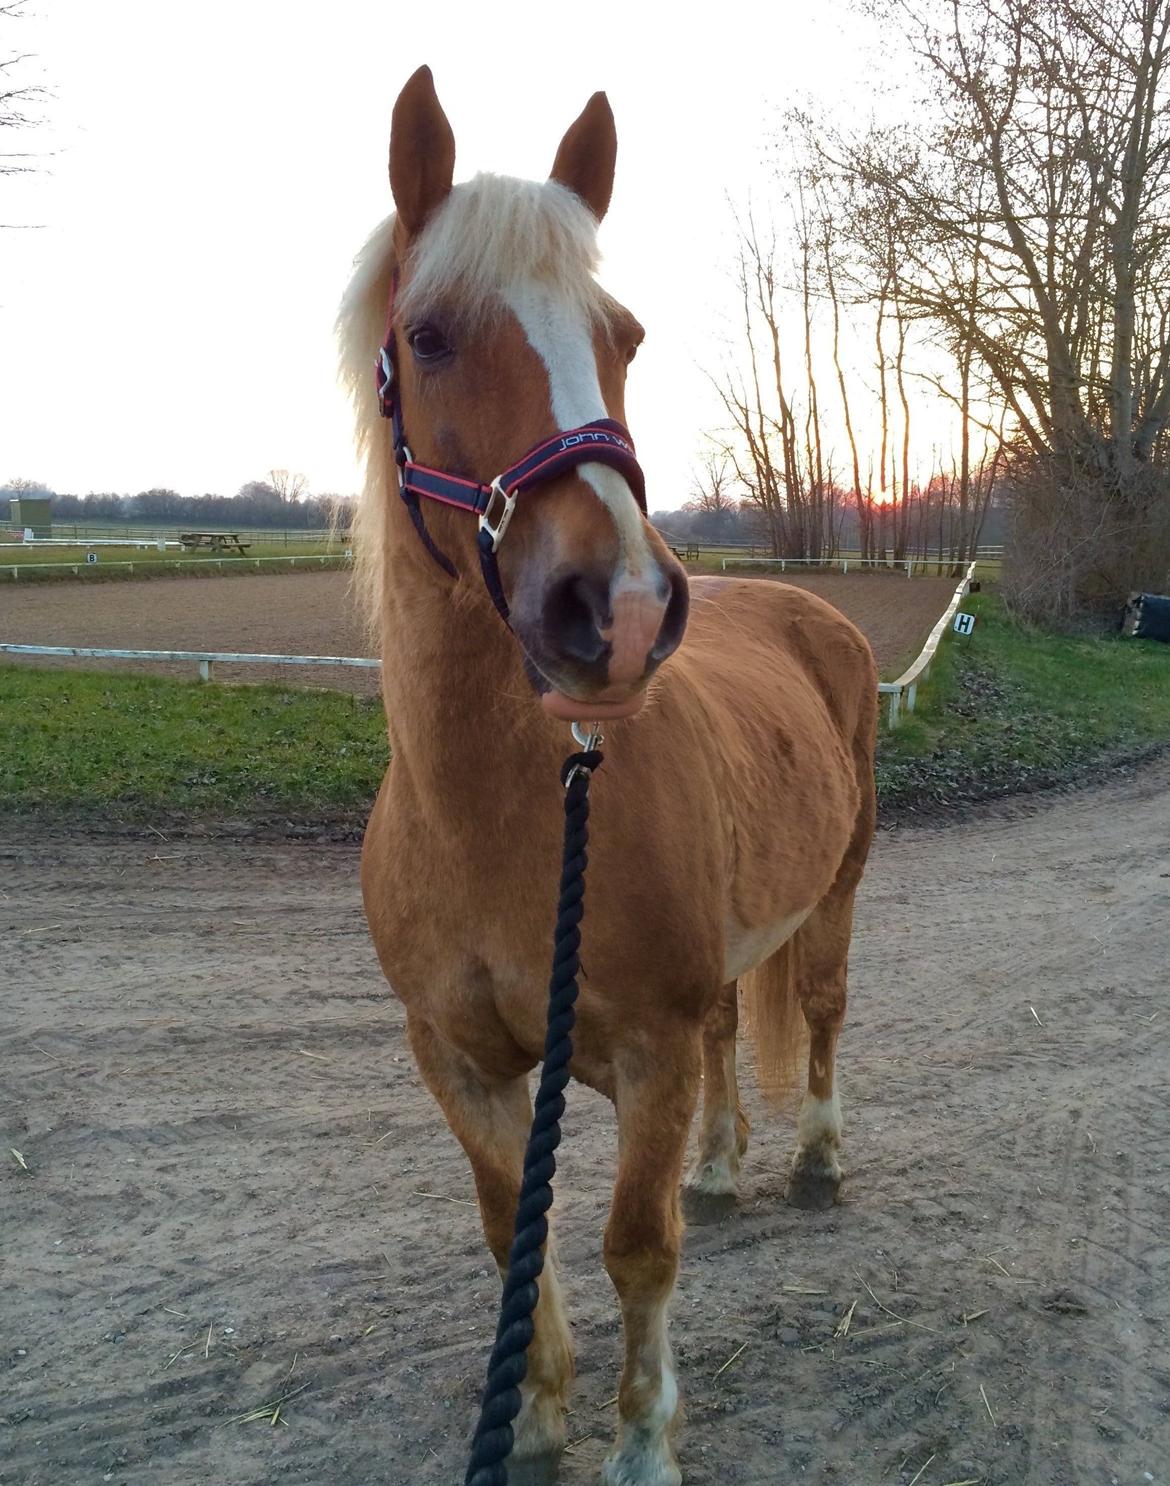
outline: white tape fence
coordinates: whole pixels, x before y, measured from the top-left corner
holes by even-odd
[[[0,653],[59,658],[76,658],[129,661],[190,662],[196,663],[201,681],[213,680],[213,666],[218,663],[246,665],[287,665],[332,666],[377,669],[381,663],[377,658],[275,654],[258,654],[185,650],[112,649],[89,647],[47,646],[0,642]]]
[[[918,682],[928,678],[931,665],[941,641],[974,577],[976,564],[972,562],[957,587],[946,610],[932,629],[922,650],[909,668],[896,681],[879,683],[879,695],[888,697],[888,726],[896,727],[901,710],[915,711]]]

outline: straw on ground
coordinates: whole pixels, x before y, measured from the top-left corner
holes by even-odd
[[[745,1341],[722,1365],[713,1376],[713,1380],[719,1378],[739,1357],[743,1353],[749,1343]]]

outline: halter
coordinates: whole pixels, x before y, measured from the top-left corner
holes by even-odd
[[[392,324],[397,278],[391,288],[386,337],[375,367],[379,412],[391,421],[395,458],[399,473],[399,492],[422,544],[438,565],[452,578],[459,577],[456,568],[429,536],[420,505],[420,496],[478,516],[478,552],[484,581],[491,599],[504,622],[510,627],[509,609],[502,587],[496,554],[508,528],[519,496],[533,487],[556,478],[585,462],[606,464],[627,478],[642,513],[646,513],[645,480],[627,429],[618,421],[604,418],[555,434],[534,446],[516,462],[486,484],[425,466],[413,460],[407,444],[400,403],[396,391],[396,346]]]

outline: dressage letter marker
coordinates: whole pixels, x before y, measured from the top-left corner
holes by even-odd
[[[956,613],[952,627],[956,633],[962,635],[970,635],[973,631],[976,621],[976,615],[965,613]]]

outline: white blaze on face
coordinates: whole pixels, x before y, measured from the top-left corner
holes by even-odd
[[[550,286],[523,282],[503,291],[504,301],[516,317],[528,341],[544,363],[549,377],[551,411],[558,428],[565,431],[609,416],[601,393],[591,326],[587,312]],[[633,581],[636,586],[653,583],[657,574],[644,530],[641,512],[630,486],[620,473],[607,465],[584,462],[577,471],[592,488],[615,522],[619,543],[619,568],[613,594]]]

